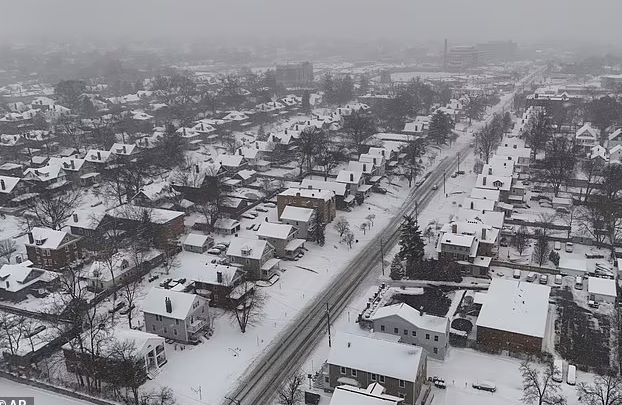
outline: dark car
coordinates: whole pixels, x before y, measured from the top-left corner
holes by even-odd
[[[386,194],[388,192],[386,188],[380,187],[374,187],[373,189],[372,187],[372,191],[377,192],[375,193]]]
[[[118,303],[117,303],[115,307],[110,309],[110,310],[107,312],[112,313],[116,312],[123,308],[126,304],[126,303],[122,301]]]

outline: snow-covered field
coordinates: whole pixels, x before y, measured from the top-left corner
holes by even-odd
[[[17,383],[6,379],[0,378],[0,395],[4,397],[9,396],[34,397],[34,404],[53,405],[92,405],[92,403],[83,401],[70,397],[63,396],[52,392]]]

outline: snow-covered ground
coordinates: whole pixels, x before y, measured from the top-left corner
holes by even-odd
[[[26,385],[17,383],[6,379],[0,378],[0,395],[4,397],[13,396],[30,397],[34,397],[34,404],[55,405],[92,405],[92,402],[83,401],[70,397],[60,395],[53,392],[36,388]]]

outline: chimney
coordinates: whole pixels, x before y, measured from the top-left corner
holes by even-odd
[[[222,272],[218,271],[217,274],[217,282],[220,284],[222,284],[223,280],[223,276]]]
[[[6,188],[4,179],[0,179],[0,189],[5,190]]]
[[[199,173],[199,165],[197,164],[195,164],[195,172],[198,173]]]
[[[474,203],[472,200],[470,203],[470,209],[474,209]]]
[[[484,176],[483,178],[482,185],[485,186],[486,186],[486,182],[487,178]]]
[[[6,285],[7,290],[10,286],[10,283],[7,279],[6,284]]]
[[[99,151],[97,151],[97,160],[101,160],[101,152]]]
[[[31,232],[28,233],[29,242],[30,244],[34,244],[34,240],[33,233]]]
[[[296,197],[300,197],[301,195],[300,191],[299,193],[298,191],[296,194]]]
[[[481,239],[481,240],[485,240],[486,238],[486,232],[487,232],[486,228],[482,228]]]
[[[353,182],[354,178],[354,174],[352,173],[350,173],[350,181]]]
[[[423,306],[420,306],[419,311],[420,316],[423,316],[424,314],[424,310]]]
[[[451,226],[452,233],[455,234],[457,233],[457,224],[455,223],[454,222]]]
[[[256,145],[256,149],[259,149],[259,146],[257,141],[255,144]]]
[[[240,149],[238,149],[238,155],[242,155],[242,150]]]
[[[79,214],[75,213],[73,215],[73,220],[74,222],[78,222],[78,215]]]
[[[165,308],[167,313],[172,313],[172,303],[170,298],[169,297],[165,297]]]
[[[488,175],[492,175],[492,169],[490,166],[488,169]]]
[[[75,169],[75,165],[74,160],[72,160],[70,161],[71,165],[71,168],[74,169]]]
[[[125,155],[126,152],[126,147],[127,146],[123,145],[122,150]]]
[[[367,167],[365,163],[363,165],[363,172],[366,172],[367,171],[366,167]]]

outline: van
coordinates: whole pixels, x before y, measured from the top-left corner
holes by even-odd
[[[531,282],[535,280],[536,278],[536,274],[534,272],[530,272],[530,274],[529,272],[526,278],[526,281]]]
[[[552,377],[553,381],[560,383],[563,382],[563,360],[559,359],[558,359],[554,361],[554,366],[553,373]]]
[[[565,246],[565,251],[569,253],[572,253],[574,249],[573,248],[573,243],[571,242],[567,242]]]
[[[569,365],[568,367],[567,378],[566,380],[568,385],[575,385],[576,383],[576,366],[572,365]]]
[[[557,241],[554,244],[554,250],[561,250],[561,242]]]
[[[520,279],[521,275],[521,271],[517,269],[515,270],[514,270],[513,274],[513,278],[518,279]]]
[[[582,290],[583,288],[583,278],[579,276],[577,276],[575,280],[575,289]]]
[[[558,274],[559,275],[556,275],[554,279],[554,283],[557,285],[561,285],[562,283],[562,276]]]

